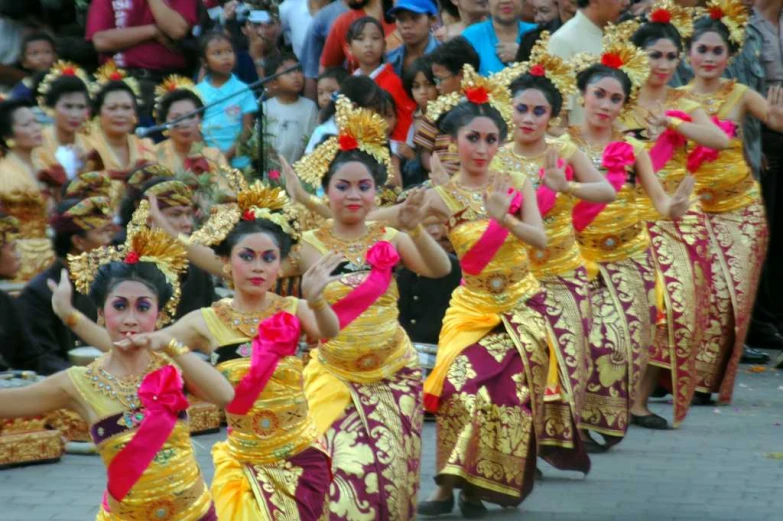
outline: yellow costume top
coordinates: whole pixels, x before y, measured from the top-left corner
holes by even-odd
[[[741,125],[737,124],[737,136],[731,138],[729,147],[720,152],[716,160],[704,162],[695,174],[695,189],[701,208],[707,213],[722,213],[744,208],[761,197],[759,188],[744,157]],[[728,119],[736,105],[742,99],[748,87],[733,80],[724,80],[719,90],[715,93],[707,95],[700,95],[693,92],[691,84],[681,88],[687,98],[700,104],[710,117],[716,117],[721,120]]]
[[[545,231],[547,235],[547,246],[543,250],[528,246],[527,247],[533,273],[537,278],[560,275],[573,271],[584,264],[578,247],[572,222],[572,212],[577,199],[570,195],[557,193],[554,206],[543,218]],[[541,184],[539,172],[543,168],[547,152],[532,157],[522,156],[514,152],[514,143],[509,143],[498,151],[493,164],[499,170],[509,172],[516,189],[521,190],[525,179],[529,179],[537,191]],[[557,148],[559,158],[568,162],[577,149],[573,143],[562,141],[548,140],[547,146]]]
[[[54,124],[44,128],[42,132],[43,141],[41,146],[35,149],[33,153],[33,161],[37,170],[44,170],[60,164],[55,155],[58,149],[62,146],[66,146],[59,142],[56,134]],[[86,153],[90,151],[93,147],[89,144],[87,136],[77,132],[75,142],[72,146],[79,148]]]
[[[48,224],[46,201],[42,195],[40,186],[30,168],[11,152],[0,160],[0,205],[6,213],[18,219],[20,228],[17,249],[21,262],[21,268],[13,281],[26,282],[49,266],[54,257],[50,240],[46,236]]]
[[[157,158],[157,162],[165,167],[173,173],[188,171],[188,169],[180,156],[176,151],[170,138],[155,145],[155,153]],[[205,146],[201,143],[194,143],[188,156],[188,159],[197,160],[202,157],[206,160],[207,172],[214,173],[223,168],[227,168],[228,164],[225,158],[219,149]]]
[[[103,506],[98,515],[98,521],[118,521],[164,519],[168,521],[197,521],[207,513],[211,506],[211,498],[197,463],[191,442],[187,416],[183,414],[166,442],[125,498],[120,502],[107,495],[108,513]],[[137,414],[140,403],[137,392],[142,379],[124,383],[103,370],[105,354],[86,367],[73,367],[67,370],[70,380],[99,419],[89,429],[106,468],[133,437],[141,420],[141,416]],[[147,374],[171,362],[165,355],[151,353],[152,358]]]
[[[226,414],[229,429],[226,445],[232,456],[241,462],[258,464],[271,463],[298,454],[315,443],[317,435],[303,389],[303,361],[295,356],[288,356],[280,360],[273,374],[250,410],[244,415]],[[269,307],[262,313],[252,314],[242,314],[233,310],[229,299],[224,299],[200,310],[210,332],[220,346],[212,353],[212,362],[221,373],[236,387],[250,369],[252,350],[252,339],[256,336],[259,322],[281,311],[296,314],[299,299],[268,294]]]
[[[670,195],[674,194],[679,185],[687,175],[686,163],[688,150],[692,147],[692,143],[687,143],[686,146],[676,148],[671,158],[663,168],[655,173],[666,193]],[[637,136],[648,153],[657,142],[645,139],[647,127],[646,118],[644,114],[647,110],[637,106],[625,116],[622,123],[628,131]],[[665,110],[675,110],[690,114],[699,108],[699,104],[685,99],[682,90],[668,88],[664,105]],[[669,218],[660,215],[655,208],[650,198],[641,186],[636,187],[636,199],[641,218],[646,221],[664,220]]]
[[[650,238],[637,204],[637,180],[632,163],[626,169],[626,182],[617,193],[615,200],[607,205],[586,228],[576,234],[582,255],[587,261],[598,262],[617,262],[642,253],[650,247]],[[601,166],[604,150],[592,147],[584,141],[576,127],[571,127],[564,139],[573,141],[587,156],[602,174],[607,171]],[[644,150],[644,145],[636,139],[629,137],[617,136],[616,141],[624,141],[633,147],[634,156]]]
[[[349,389],[340,380],[361,383],[375,383],[393,375],[410,364],[418,362],[418,357],[398,319],[398,304],[399,294],[396,282],[393,276],[387,290],[363,313],[350,323],[334,338],[321,344],[311,353],[311,360],[305,371],[306,381],[306,391],[319,433],[324,433],[343,412],[350,401]],[[374,222],[367,223],[367,233],[359,239],[349,242],[334,236],[331,221],[322,227],[305,232],[301,240],[323,254],[336,250],[344,255],[348,264],[339,280],[329,283],[324,291],[324,296],[331,305],[339,301],[365,280],[371,270],[364,260],[368,249],[380,241],[391,241],[398,231]]]

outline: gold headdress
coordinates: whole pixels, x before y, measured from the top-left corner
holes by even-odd
[[[467,101],[476,104],[488,104],[497,110],[511,128],[513,124],[512,119],[511,96],[506,85],[504,74],[500,73],[489,77],[483,77],[477,74],[471,65],[466,64],[463,68],[461,87],[459,91],[440,96],[435,101],[428,104],[427,117],[430,121],[437,122],[444,115],[460,104]]]
[[[160,105],[165,96],[177,90],[186,90],[196,95],[203,103],[203,98],[197,89],[194,82],[188,78],[177,75],[171,75],[166,77],[162,83],[156,86],[155,93],[153,117],[157,122]]]
[[[92,85],[92,92],[93,96],[103,88],[107,84],[113,81],[117,81],[124,82],[133,92],[137,99],[141,96],[141,91],[138,82],[122,69],[118,68],[113,60],[109,60],[94,73],[95,81]]]
[[[550,35],[549,31],[544,31],[533,48],[528,62],[515,63],[495,75],[505,86],[509,87],[513,81],[524,74],[528,74],[549,79],[564,99],[577,93],[574,69],[570,63],[557,56],[547,52],[547,46]]]
[[[686,8],[679,5],[672,0],[655,0],[647,17],[648,22],[668,24],[672,25],[678,32],[683,39],[689,38],[693,33],[693,10]]]
[[[87,88],[90,84],[89,78],[84,70],[74,63],[63,60],[58,60],[49,70],[41,81],[38,89],[39,95],[37,99],[38,104],[43,107],[46,106],[45,99],[51,89],[52,85],[57,79],[68,76],[75,77],[82,81]]]
[[[174,173],[164,166],[158,163],[151,163],[142,166],[133,171],[126,182],[127,186],[137,190],[140,190],[145,183],[150,180],[157,177],[174,177]]]
[[[750,15],[749,10],[741,0],[709,0],[704,8],[698,10],[703,14],[714,20],[721,21],[728,28],[730,39],[736,44],[741,47],[744,43],[746,32],[746,28]]]
[[[0,210],[0,245],[3,245],[18,238],[19,232],[19,220],[12,216],[5,214]]]
[[[213,246],[222,242],[240,220],[266,219],[278,225],[295,241],[299,239],[301,232],[297,213],[284,190],[279,187],[270,187],[258,181],[248,186],[244,182],[237,193],[237,202],[213,206],[210,217],[201,228],[191,235],[189,239],[191,243]]]
[[[344,96],[339,96],[336,103],[336,110],[335,119],[339,134],[335,137],[331,137],[322,143],[312,152],[293,165],[294,170],[301,179],[312,185],[319,185],[322,179],[328,171],[331,164],[339,152],[357,149],[367,153],[380,163],[385,165],[388,177],[393,172],[387,134],[388,127],[384,118],[369,109],[361,108],[354,108],[352,102]]]
[[[64,196],[66,198],[85,198],[99,196],[110,197],[111,189],[111,179],[102,172],[96,171],[91,171],[79,174],[66,185]]]
[[[52,227],[55,231],[64,233],[78,231],[85,231],[105,226],[110,220],[111,207],[109,197],[88,197],[83,199],[62,213],[53,216],[50,223]]]
[[[148,196],[153,195],[157,198],[160,208],[165,208],[175,206],[186,206],[190,207],[194,204],[193,191],[183,182],[179,180],[167,180],[156,184],[149,188],[144,192],[144,196]]]

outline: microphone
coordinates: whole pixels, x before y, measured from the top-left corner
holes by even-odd
[[[135,129],[135,135],[140,138],[144,138],[150,135],[161,131],[170,129],[173,125],[171,121],[163,124],[150,127],[139,127]]]

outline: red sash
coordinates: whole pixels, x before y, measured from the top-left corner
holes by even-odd
[[[135,434],[128,444],[117,454],[108,467],[108,491],[115,500],[122,501],[137,482],[168,439],[174,429],[179,413],[188,408],[188,402],[183,392],[183,381],[179,372],[173,365],[167,365],[146,375],[139,388],[138,395],[143,408],[144,417]]]
[[[626,168],[635,162],[635,154],[631,145],[623,141],[609,143],[605,149],[602,158],[602,166],[606,171],[605,177],[617,193],[622,188],[626,181]],[[594,220],[607,205],[607,203],[599,203],[580,201],[575,205],[572,213],[574,226],[577,231],[582,231]]]
[[[488,265],[502,245],[510,232],[494,219],[490,219],[490,223],[480,238],[463,257],[460,262],[463,272],[473,275],[478,275]],[[513,194],[513,198],[509,208],[508,213],[512,215],[518,213],[522,206],[523,199],[521,193],[513,189],[509,189],[509,194]]]
[[[339,301],[331,306],[337,316],[341,330],[346,327],[365,311],[386,292],[392,279],[392,271],[395,265],[399,262],[400,258],[394,246],[387,241],[378,241],[367,251],[366,260],[371,267],[370,273],[362,283]]]
[[[253,340],[252,345],[251,364],[249,370],[236,387],[234,400],[226,407],[226,411],[235,415],[244,415],[249,411],[262,392],[275,370],[281,358],[295,354],[301,330],[300,323],[297,317],[287,312],[279,312],[263,321],[259,326],[257,335]]]
[[[664,168],[673,155],[676,149],[685,145],[688,140],[674,129],[666,129],[658,138],[649,152],[652,162],[654,171],[657,172]],[[676,118],[686,122],[692,122],[691,116],[684,112],[673,110],[665,113],[666,116]]]
[[[697,172],[703,163],[715,161],[719,155],[719,151],[701,145],[697,145],[688,155],[687,160],[687,168],[689,172]],[[711,119],[717,125],[731,138],[736,137],[737,130],[737,126],[733,121],[727,120],[721,121],[716,116]]]

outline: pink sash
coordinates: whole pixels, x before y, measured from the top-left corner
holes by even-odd
[[[116,501],[122,501],[137,482],[168,439],[174,429],[179,413],[187,409],[189,404],[183,392],[183,381],[179,372],[173,365],[167,365],[148,374],[141,383],[138,393],[144,417],[135,434],[126,446],[117,454],[108,467],[108,492]]]
[[[502,245],[510,232],[505,228],[493,219],[490,219],[490,223],[480,238],[463,257],[460,262],[463,272],[473,275],[478,275],[488,265]],[[512,189],[508,192],[513,195],[513,197],[508,213],[512,215],[518,213],[522,206],[523,199],[521,193]]]
[[[392,271],[395,265],[399,262],[400,258],[394,246],[389,241],[378,241],[367,251],[366,260],[371,267],[370,273],[362,283],[339,301],[332,305],[332,309],[337,315],[341,330],[346,327],[365,311],[386,292],[392,279]]]
[[[246,415],[262,392],[275,370],[281,358],[295,354],[300,334],[300,323],[297,317],[287,312],[279,312],[264,320],[259,326],[257,335],[253,340],[252,345],[251,364],[249,370],[235,388],[235,397],[226,408],[227,413],[237,415]]]
[[[694,148],[688,155],[687,160],[687,168],[689,172],[697,172],[703,163],[715,161],[719,155],[719,151],[700,145]],[[712,121],[718,126],[731,138],[736,138],[737,126],[733,121],[727,120],[722,121],[713,116]]]
[[[685,145],[688,140],[674,129],[666,129],[658,138],[649,152],[652,162],[654,171],[657,172],[663,168],[673,156],[676,149]],[[691,116],[686,113],[681,111],[672,110],[666,111],[665,116],[672,117],[688,122],[692,121]]]
[[[605,177],[617,193],[622,188],[626,181],[626,168],[634,163],[636,159],[632,145],[623,141],[609,143],[605,149],[602,158],[602,166],[606,171]],[[575,205],[572,213],[574,226],[577,231],[582,231],[594,220],[607,205],[607,203],[599,203],[580,201]]]
[[[545,170],[543,167],[539,172],[540,184],[536,194],[536,198],[541,216],[545,216],[549,213],[556,203],[557,193],[544,184],[543,179],[545,176]],[[565,176],[568,181],[572,181],[574,176],[573,169],[569,164],[568,167],[563,159],[558,159],[557,167],[562,168],[565,166]]]

